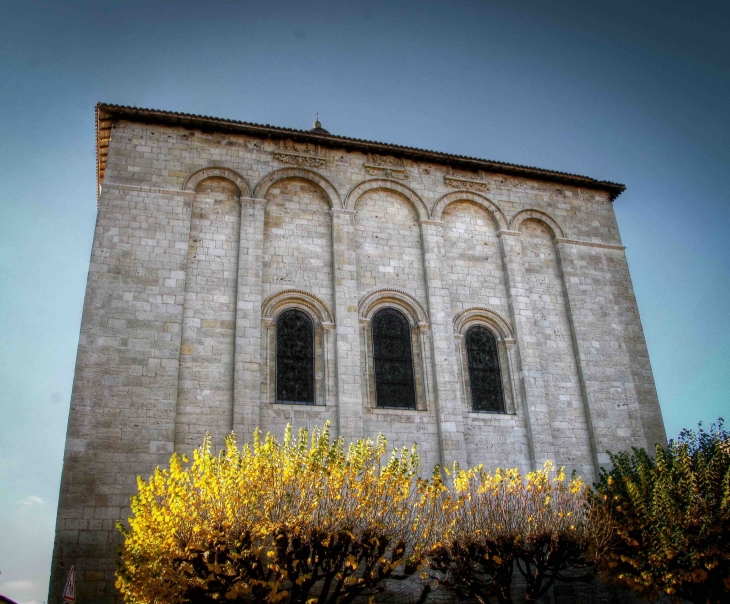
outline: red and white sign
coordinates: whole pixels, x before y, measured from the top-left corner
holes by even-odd
[[[75,578],[75,567],[72,565],[70,569],[63,593],[62,597],[64,601],[71,603],[76,603]]]

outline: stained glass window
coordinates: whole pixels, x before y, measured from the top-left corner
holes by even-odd
[[[386,308],[377,312],[372,319],[373,353],[377,407],[416,408],[411,343],[411,333],[408,320],[401,312],[392,308]]]
[[[480,411],[504,413],[504,404],[497,343],[494,335],[487,329],[481,326],[473,326],[466,332],[466,346],[469,376],[472,399],[472,411]]]
[[[276,402],[292,404],[315,404],[314,387],[314,331],[312,322],[309,316],[300,310],[290,309],[281,313],[277,319],[276,330],[277,341],[276,346]]]

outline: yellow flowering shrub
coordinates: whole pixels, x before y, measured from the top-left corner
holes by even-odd
[[[431,542],[436,516],[423,509],[430,505],[432,487],[416,478],[420,462],[415,448],[394,451],[386,463],[380,462],[386,451],[386,439],[380,435],[376,441],[363,439],[345,449],[343,438],[332,440],[327,425],[321,432],[301,430],[295,439],[288,427],[283,443],[257,432],[253,444],[238,448],[234,434],[227,439],[225,450],[214,456],[209,437],[195,453],[192,463],[173,454],[169,469],[158,469],[148,481],[138,480],[139,494],[133,498],[128,527],[118,525],[124,536],[116,585],[128,603],[157,604],[218,601],[247,602],[328,603],[343,602],[381,592],[385,581],[410,578],[419,570],[425,547]]]
[[[533,602],[543,594],[557,581],[587,580],[591,575],[590,559],[603,553],[612,540],[609,524],[597,514],[588,502],[587,490],[580,478],[567,479],[563,470],[555,473],[551,462],[547,462],[542,470],[529,473],[523,478],[518,469],[497,470],[493,473],[483,471],[481,466],[463,471],[456,465],[451,475],[452,487],[442,489],[438,520],[443,539],[430,550],[428,561],[432,576],[440,584],[455,592],[460,599],[473,598],[485,604],[495,597],[500,604],[512,602],[513,573],[517,570],[526,584],[525,602]]]

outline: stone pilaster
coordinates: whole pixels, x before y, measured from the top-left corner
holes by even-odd
[[[522,248],[518,232],[502,230],[499,234],[510,308],[517,344],[518,382],[522,390],[522,397],[530,447],[530,456],[533,467],[541,467],[545,460],[554,458],[549,409],[541,369],[540,346],[534,329],[534,315],[527,286],[524,282],[524,270],[521,259]]]
[[[463,404],[461,400],[458,367],[454,342],[453,317],[450,294],[446,284],[442,282],[443,230],[442,223],[433,221],[420,220],[423,245],[425,271],[434,366],[434,374],[437,397],[439,431],[442,465],[447,466],[456,461],[463,467],[467,467],[467,460],[464,436]]]
[[[577,335],[580,325],[576,326],[576,318],[573,311],[576,301],[575,290],[570,280],[570,274],[566,275],[566,268],[571,272],[572,264],[569,251],[566,247],[567,243],[560,243],[557,239],[555,243],[557,260],[558,260],[561,278],[564,290],[566,308],[580,384],[586,423],[589,432],[591,451],[593,457],[594,477],[598,478],[599,470],[599,461],[597,455],[597,446],[601,446],[596,437],[590,394],[587,387],[585,374],[586,364],[585,352],[582,348],[581,342],[577,340]]]
[[[625,335],[626,326],[632,327],[635,323],[633,312],[635,305],[632,293],[620,279],[621,273],[617,270],[605,270],[605,264],[614,264],[618,258],[624,256],[621,246],[594,246],[557,239],[555,243],[565,290],[565,297],[585,406],[586,419],[591,437],[592,452],[597,476],[600,464],[607,465],[610,461],[605,451],[625,450],[629,446],[646,447],[642,434],[641,415]]]
[[[233,428],[243,442],[251,439],[253,432],[260,422],[261,374],[261,327],[264,215],[266,200],[260,199],[241,198],[240,250],[239,255],[234,368],[234,399]]]
[[[333,276],[334,280],[337,386],[339,435],[343,436],[348,440],[354,440],[363,437],[363,419],[361,373],[361,350],[359,335],[357,265],[355,241],[354,211],[333,208],[332,213],[332,229],[334,264]]]

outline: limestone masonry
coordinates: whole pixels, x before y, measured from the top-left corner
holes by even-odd
[[[311,427],[330,421],[333,433],[349,440],[384,432],[391,446],[418,444],[427,473],[435,463],[536,468],[549,458],[592,481],[608,459],[605,452],[665,443],[666,437],[629,272],[612,205],[624,186],[574,175],[330,135],[320,127],[302,131],[197,116],[101,104],[97,108],[98,213],[83,313],[61,485],[49,602],[58,603],[68,567],[75,564],[79,602],[113,602],[118,535],[113,525],[127,516],[137,476],[147,477],[175,451],[190,452],[209,431],[218,446],[232,430],[248,440],[255,427],[281,435],[286,424]],[[415,409],[383,408],[377,401],[372,318],[382,308],[396,308],[407,318],[411,333]],[[277,316],[295,307],[311,318],[314,331],[314,405],[277,403]],[[474,412],[465,333],[476,325],[486,328],[496,340],[504,413]]]

